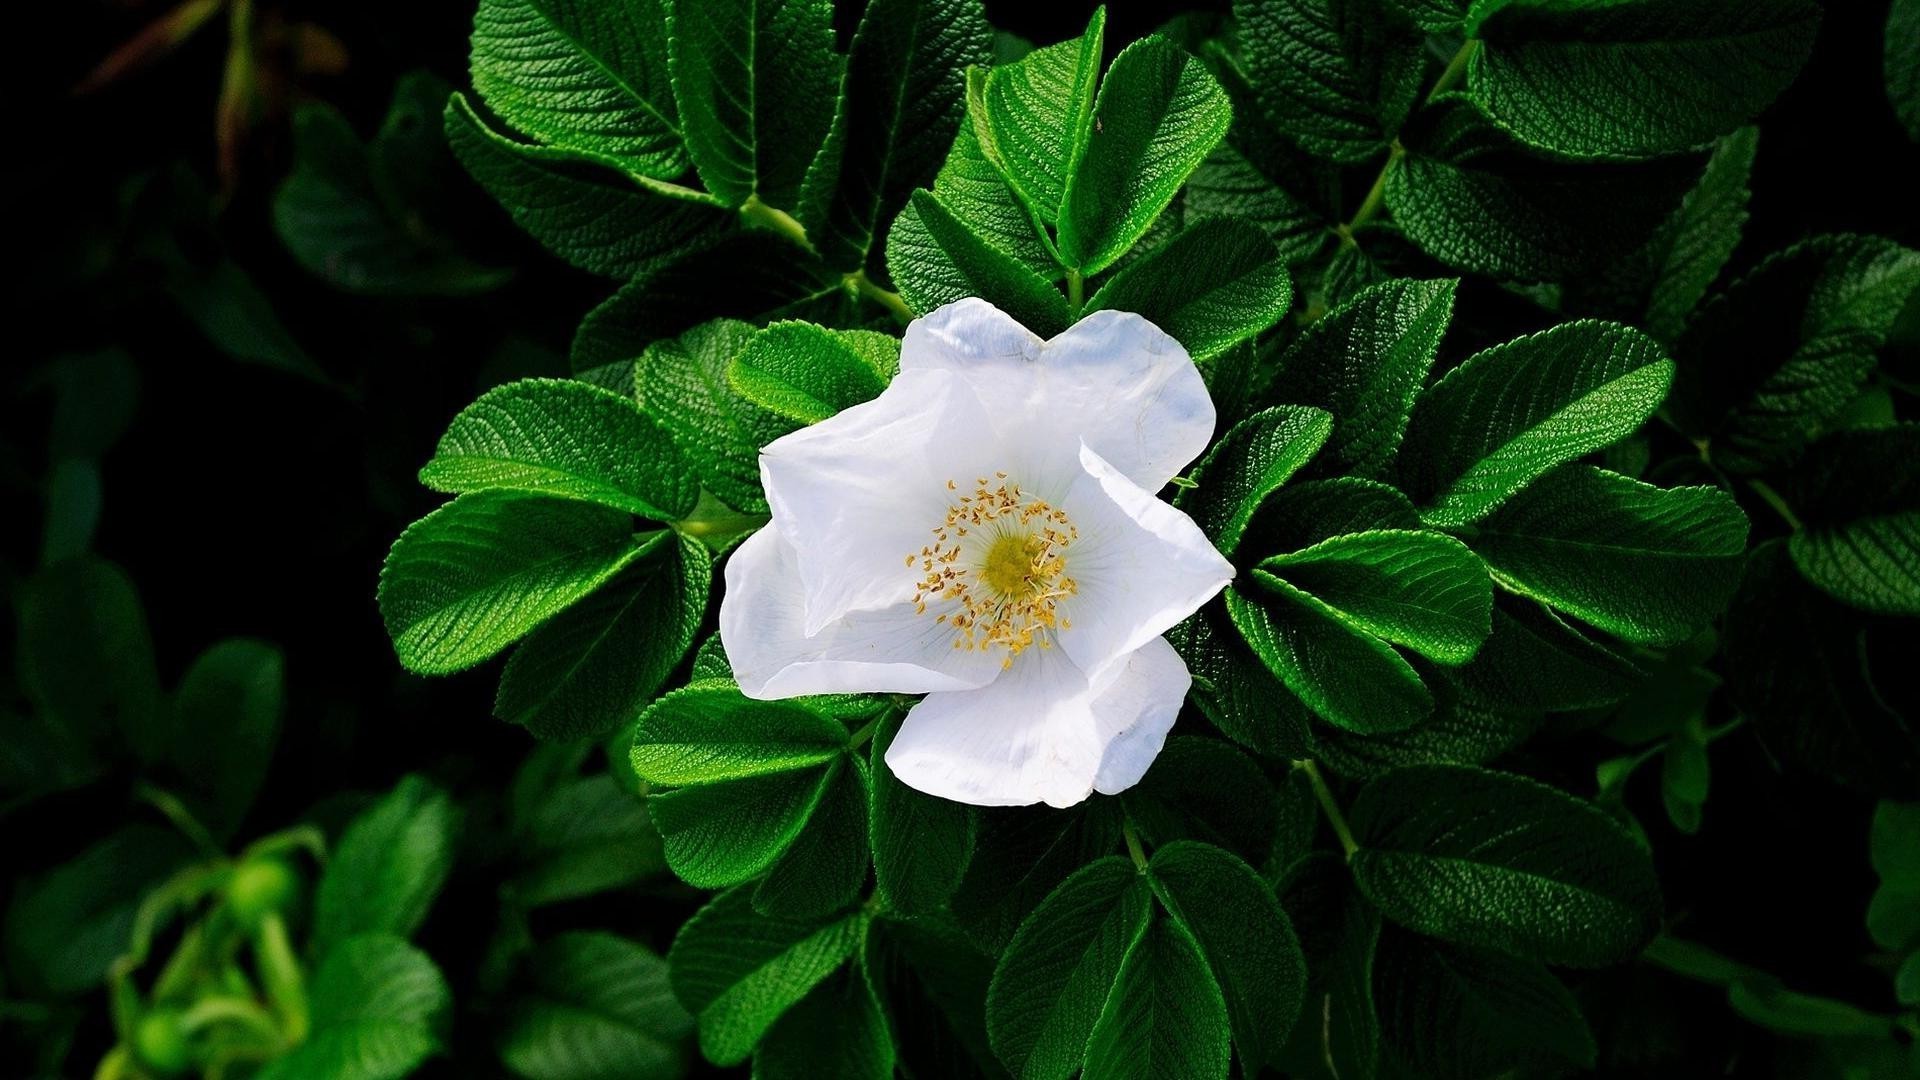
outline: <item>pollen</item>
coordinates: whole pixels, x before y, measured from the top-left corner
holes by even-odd
[[[936,542],[906,556],[908,567],[917,567],[915,610],[925,614],[929,603],[939,606],[935,621],[953,628],[952,648],[971,651],[1004,651],[1003,667],[1010,667],[1015,657],[1031,647],[1049,648],[1054,634],[1071,626],[1060,610],[1061,603],[1077,593],[1078,585],[1067,573],[1067,550],[1080,535],[1067,514],[1044,500],[1025,493],[1000,470],[993,481],[978,477],[971,491],[951,502],[943,520],[929,530]],[[951,479],[946,488],[957,493],[964,489]]]

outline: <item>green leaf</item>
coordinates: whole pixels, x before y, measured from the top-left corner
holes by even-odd
[[[1117,802],[1091,800],[1066,810],[1022,808],[984,808],[978,811],[979,827],[974,856],[950,905],[958,923],[984,953],[1000,955],[1028,915],[1070,875],[1095,860],[1112,853],[1121,838],[1121,816]]]
[[[1223,614],[1210,606],[1174,628],[1167,636],[1189,668],[1194,683],[1188,696],[1199,712],[1228,738],[1264,757],[1291,759],[1312,756],[1308,707],[1292,694],[1242,640]]]
[[[880,395],[898,368],[899,339],[872,331],[832,330],[805,322],[780,322],[759,331],[733,361],[728,373],[731,388],[753,404],[802,424],[812,424]]]
[[[1920,892],[1920,803],[1906,803],[1884,800],[1876,805],[1869,832],[1869,849],[1871,865],[1883,884],[1898,889]]]
[[[1685,640],[1723,610],[1738,583],[1746,550],[1747,520],[1728,493],[1715,487],[1660,488],[1591,466],[1574,464],[1545,475],[1475,527],[1469,539],[1504,587],[1568,613],[1630,642],[1668,646]]]
[[[16,992],[35,991],[62,998],[94,991],[101,985],[114,961],[128,950],[139,910],[148,894],[195,856],[195,849],[178,832],[151,825],[133,824],[114,832],[39,878],[17,879],[4,919],[8,974],[20,976],[11,986]]]
[[[444,119],[447,142],[466,170],[508,212],[518,226],[553,253],[582,270],[620,279],[633,278],[660,265],[694,245],[712,240],[735,225],[735,216],[700,193],[657,182],[637,188],[610,170],[567,151],[518,142],[493,131],[476,114],[464,96],[456,93],[448,103]]]
[[[815,987],[774,1025],[754,1052],[752,1076],[757,1080],[813,1080],[819,1076],[850,1080],[889,1080],[894,1075],[895,1053],[886,1018],[862,964],[851,964]]]
[[[1296,1025],[1286,1064],[1290,1073],[1315,1076],[1325,1069],[1343,1080],[1372,1080],[1379,1068],[1381,1034],[1372,991],[1372,970],[1382,927],[1380,914],[1355,892],[1351,878],[1336,856],[1320,851],[1296,862],[1279,890],[1282,905],[1296,923],[1306,953],[1309,978],[1305,1022]]]
[[[1685,322],[1717,278],[1738,245],[1747,216],[1748,183],[1757,149],[1758,128],[1746,127],[1729,134],[1718,143],[1697,185],[1689,192],[1678,209],[1656,233],[1649,250],[1656,258],[1645,310],[1645,326],[1662,340],[1673,341],[1681,335]]]
[[[1386,206],[1409,240],[1435,258],[1464,271],[1526,282],[1572,280],[1603,271],[1633,256],[1673,210],[1698,174],[1698,158],[1674,157],[1649,162],[1574,165],[1545,160],[1522,149],[1456,95],[1448,95],[1420,116],[1405,135],[1406,152],[1389,163],[1384,191]]]
[[[1761,0],[1738,4],[1701,4],[1680,0],[1564,4],[1529,0],[1493,6],[1474,33],[1483,42],[1468,66],[1468,93],[1495,121],[1529,144],[1569,157],[1642,157],[1686,149],[1728,132],[1754,117],[1791,82],[1811,51],[1820,11],[1810,0]]]
[[[869,809],[871,781],[865,760],[850,754],[830,767],[829,777],[804,830],[771,867],[752,898],[757,911],[800,918],[823,916],[855,903],[866,880],[869,857]]]
[[[1476,765],[1491,761],[1518,746],[1535,732],[1536,724],[1531,716],[1453,699],[1444,683],[1434,686],[1436,702],[1432,716],[1410,728],[1382,734],[1355,733],[1337,729],[1323,731],[1317,745],[1319,760],[1340,776],[1361,779],[1376,777],[1399,768],[1417,765]]]
[[[692,1030],[692,1019],[673,996],[666,962],[638,943],[605,932],[568,932],[542,943],[530,958],[531,993],[515,1001],[498,1043],[503,1064],[525,1080],[671,1080],[683,1074],[685,1063],[684,1042]]]
[[[1416,397],[1432,365],[1451,316],[1457,282],[1444,279],[1427,281],[1395,279],[1370,287],[1308,326],[1282,355],[1271,393],[1274,399],[1323,408],[1336,419],[1322,463],[1325,469],[1365,477],[1381,477],[1392,460],[1406,431]]]
[[[666,695],[642,713],[633,740],[632,760],[635,773],[649,782],[670,785],[705,784],[805,769],[832,761],[847,749],[847,731],[839,722],[797,701],[755,701],[747,698],[732,684],[700,683]]]
[[[1592,1069],[1597,1054],[1593,1037],[1573,995],[1538,961],[1481,949],[1455,947],[1394,930],[1382,936],[1373,971],[1374,991],[1385,1041],[1420,1075],[1442,1080],[1476,1080],[1556,1058]]]
[[[1036,333],[1048,337],[1063,331],[1073,318],[1065,297],[1049,280],[973,231],[931,191],[916,191],[890,231],[886,255],[889,274],[909,307],[922,314],[959,299],[977,295],[988,300]]]
[[[1467,697],[1504,709],[1525,712],[1548,712],[1601,707],[1622,700],[1632,691],[1639,674],[1631,663],[1585,636],[1551,612],[1531,602],[1496,597],[1490,635],[1473,660],[1454,674]]]
[[[1144,878],[1126,858],[1108,857],[1085,865],[1049,894],[1022,924],[1000,957],[987,998],[987,1029],[996,1054],[1012,1073],[1026,1080],[1065,1080],[1080,1070],[1129,950],[1149,922],[1150,908]]]
[[[1437,34],[1460,30],[1473,5],[1471,0],[1389,0],[1390,5],[1422,29]]]
[[[1704,741],[1696,735],[1683,732],[1668,740],[1662,755],[1661,789],[1663,805],[1677,830],[1691,836],[1699,831],[1704,807],[1710,788],[1710,761]]]
[[[1455,527],[1477,522],[1550,469],[1615,441],[1637,429],[1658,407],[1674,374],[1658,343],[1640,331],[1614,324],[1582,319],[1476,353],[1419,397],[1404,448],[1404,470],[1428,504],[1422,515],[1431,526]]]
[[[1253,224],[1229,218],[1213,218],[1188,227],[1169,241],[1119,269],[1088,302],[1087,310],[1113,309],[1140,313],[1183,344],[1196,361],[1206,360],[1271,327],[1285,314],[1292,301],[1291,281],[1277,247]]]
[[[1177,493],[1174,505],[1188,513],[1221,551],[1233,556],[1259,508],[1317,453],[1333,431],[1334,419],[1322,409],[1298,406],[1280,406],[1257,413],[1236,425],[1214,445],[1191,476],[1196,486]]]
[[[375,933],[348,938],[324,953],[308,989],[313,1033],[288,1055],[275,1060],[257,1075],[263,1080],[295,1080],[323,1076],[340,1080],[398,1080],[444,1049],[443,1033],[453,998],[444,978],[428,956],[399,937]]]
[[[1920,55],[1916,54],[1915,42],[1920,40],[1920,4],[1912,0],[1892,0],[1885,32],[1883,74],[1887,97],[1909,138],[1920,143]]]
[[[1105,8],[1096,9],[1081,37],[1036,50],[1014,63],[991,69],[982,92],[986,122],[982,146],[988,157],[999,162],[1006,180],[1042,223],[1060,222],[1066,190],[1086,152],[1093,125],[1095,90],[1104,48]]]
[[[516,779],[514,827],[516,866],[508,885],[512,901],[526,909],[605,892],[667,871],[661,840],[647,814],[645,805],[610,774],[579,775],[573,761],[564,774],[546,785]],[[574,746],[549,745],[536,752],[575,754]]]
[[[1274,125],[1311,154],[1346,163],[1361,162],[1385,147],[1415,104],[1426,65],[1419,35],[1378,0],[1236,0],[1234,7],[1244,61],[1260,107]]]
[[[1258,1071],[1260,1063],[1276,1063],[1300,1014],[1306,994],[1306,963],[1290,921],[1269,886],[1247,864],[1214,846],[1181,840],[1156,849],[1148,867],[1148,875],[1163,906],[1178,924],[1191,933],[1224,999],[1235,1045],[1248,1075]]]
[[[421,925],[453,866],[458,813],[447,793],[419,776],[407,776],[391,792],[353,820],[339,838],[316,889],[313,917],[314,954],[324,956],[338,943],[361,934],[409,936]]]
[[[942,909],[958,888],[969,865],[978,832],[978,814],[971,806],[921,793],[898,780],[884,762],[885,753],[899,727],[901,719],[890,711],[873,734],[871,748],[871,839],[877,894],[887,910],[909,916],[930,914]]]
[[[1407,647],[1443,664],[1460,665],[1470,660],[1491,631],[1492,582],[1485,565],[1463,543],[1440,534],[1421,531],[1383,530],[1336,536],[1304,550],[1268,558],[1259,567],[1321,601],[1351,625],[1383,639]]]
[[[1361,848],[1349,860],[1358,887],[1389,918],[1410,929],[1460,945],[1488,947],[1553,964],[1578,967],[1601,967],[1631,957],[1654,936],[1661,918],[1660,893],[1648,853],[1605,812],[1546,785],[1522,777],[1463,766],[1432,765],[1399,769],[1371,782],[1354,802],[1347,817]]]
[[[1225,92],[1200,61],[1163,38],[1152,37],[1133,43],[1118,55],[1103,80],[1094,107],[1095,122],[1084,153],[1072,166],[1060,206],[1058,244],[1061,262],[1087,276],[1112,265],[1142,238],[1197,166],[1225,135],[1232,115]]]
[[[635,367],[635,385],[642,410],[669,432],[705,487],[735,510],[752,513],[767,512],[758,469],[758,450],[790,429],[792,425],[746,401],[730,386],[727,375],[730,364],[756,333],[750,324],[724,319],[700,325],[675,338],[650,344]]]
[[[498,487],[595,502],[659,521],[677,520],[692,513],[699,487],[668,434],[622,395],[572,380],[525,379],[492,389],[458,414],[420,474],[421,483],[435,490],[456,494]]]
[[[232,837],[256,798],[267,775],[280,732],[285,696],[284,657],[279,648],[255,639],[236,638],[220,642],[203,653],[188,670],[173,698],[167,761],[188,781],[182,794],[194,808],[199,821],[216,837]]]
[[[725,888],[766,873],[794,844],[834,783],[839,769],[838,763],[815,768],[758,775],[732,781],[681,788],[649,796],[649,811],[662,836],[666,860],[677,876],[697,888]]]
[[[853,38],[831,131],[807,174],[805,202],[825,204],[808,216],[809,236],[831,266],[851,271],[878,265],[885,232],[914,189],[931,183],[965,119],[967,67],[988,61],[991,37],[979,0],[876,0],[867,5]]]
[[[1009,179],[985,148],[992,138],[985,96],[987,70],[976,66],[967,70],[966,93],[966,114],[931,188],[951,213],[988,244],[1048,280],[1055,280],[1063,273],[1050,249],[1050,242],[1042,237],[1034,216],[1009,184]]]
[[[1300,551],[1336,536],[1376,530],[1419,530],[1422,526],[1418,512],[1404,493],[1382,482],[1353,477],[1336,477],[1293,484],[1276,493],[1260,511],[1251,531],[1251,542],[1265,551]]]
[[[1920,453],[1920,424],[1909,423],[1839,432],[1814,444],[1786,481],[1787,495],[1806,527],[1792,533],[1787,544],[1794,563],[1805,578],[1839,600],[1861,609],[1888,614],[1920,613],[1920,477],[1909,465]]]
[[[669,0],[668,49],[673,86],[688,150],[706,188],[733,207],[754,198],[768,206],[789,211],[798,206],[802,181],[812,157],[829,134],[843,60],[833,51],[832,4],[827,0]]]
[[[1728,986],[1728,1003],[1735,1013],[1770,1030],[1798,1036],[1858,1037],[1884,1036],[1889,1026],[1886,1018],[1866,1012],[1848,1003],[1789,990],[1770,975],[1738,979]]]
[[[478,664],[588,595],[667,538],[667,531],[635,535],[630,514],[600,505],[503,490],[486,490],[464,495],[414,523],[396,541],[383,566],[378,591],[379,608],[402,665],[420,674],[445,674]]]
[[[1231,586],[1225,594],[1228,613],[1250,648],[1282,682],[1320,718],[1337,727],[1371,735],[1409,728],[1431,714],[1434,700],[1413,667],[1388,644],[1360,629],[1324,602],[1263,571],[1254,570],[1251,579],[1262,588],[1259,601]]]
[[[854,954],[865,932],[867,915],[858,912],[827,922],[770,917],[754,911],[748,888],[737,888],[715,897],[680,930],[668,955],[670,979],[675,994],[696,1019],[702,1051],[715,1065],[729,1066],[744,1062],[776,1020]]]
[[[1160,1077],[1227,1078],[1230,1060],[1227,1006],[1190,931],[1176,920],[1160,917],[1148,921],[1128,950],[1104,1008],[1088,1040],[1084,1075],[1091,1078]]]
[[[1278,807],[1272,785],[1258,764],[1232,746],[1212,738],[1177,735],[1169,739],[1141,782],[1121,794],[1127,818],[1143,840],[1155,847],[1183,840],[1197,840],[1232,852],[1249,862],[1264,858],[1272,850],[1278,819]]]
[[[994,964],[993,958],[978,951],[949,917],[929,916],[903,920],[879,918],[872,923],[862,955],[862,966],[881,1001],[894,1041],[901,1073],[913,1076],[950,1076],[980,1080],[1000,1080],[1007,1075],[992,1054],[985,1027],[984,1002]]]
[[[1213,217],[1230,217],[1255,223],[1273,240],[1282,258],[1291,265],[1315,256],[1333,234],[1324,210],[1281,178],[1270,176],[1228,141],[1217,146],[1192,173],[1184,190],[1184,214],[1189,221],[1198,222]]]
[[[467,295],[493,289],[512,277],[511,270],[480,265],[463,256],[420,189],[444,191],[448,172],[460,181],[435,118],[445,106],[449,87],[429,75],[403,78],[380,134],[364,144],[339,110],[317,100],[301,104],[294,114],[294,165],[273,197],[273,225],[284,246],[304,268],[339,289],[371,295]],[[429,132],[405,141],[402,132]]]
[[[1732,471],[1752,472],[1787,463],[1812,439],[1828,429],[1839,412],[1856,397],[1907,298],[1920,286],[1920,253],[1877,237],[1839,235],[1812,238],[1773,256],[1701,308],[1676,346],[1677,374],[1670,409],[1675,421],[1687,435],[1708,439],[1714,462]]]
[[[474,20],[471,66],[474,87],[493,113],[525,134],[545,144],[601,158],[624,169],[667,181],[681,175],[688,165],[668,75],[665,14],[658,0],[628,0],[608,5],[572,0],[482,0]]]
[[[157,724],[161,695],[146,614],[131,580],[116,564],[84,554],[44,569],[23,583],[17,600],[18,632],[15,660],[20,686],[36,712],[63,734],[83,745],[113,739],[131,747],[141,758],[155,758],[162,750],[163,729]]]

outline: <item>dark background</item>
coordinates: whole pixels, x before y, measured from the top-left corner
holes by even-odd
[[[0,580],[9,590],[37,561],[52,393],[43,372],[51,356],[117,346],[136,361],[142,384],[133,426],[103,461],[103,511],[94,549],[127,568],[146,602],[164,683],[171,686],[198,651],[223,636],[252,635],[280,643],[288,655],[289,710],[275,767],[242,837],[280,828],[338,789],[384,790],[406,771],[426,770],[464,794],[498,792],[532,744],[523,732],[491,718],[492,668],[431,682],[401,672],[372,600],[379,562],[399,529],[440,501],[412,480],[449,418],[485,387],[513,375],[565,372],[565,347],[580,316],[613,288],[540,252],[477,192],[465,192],[463,243],[489,263],[516,268],[512,284],[474,300],[393,300],[347,296],[309,275],[284,251],[271,226],[271,196],[291,163],[286,107],[309,97],[336,104],[365,136],[378,127],[398,76],[421,67],[464,86],[471,2],[259,4],[257,19],[321,25],[345,47],[346,67],[336,74],[290,75],[245,145],[230,193],[219,195],[213,118],[227,42],[223,18],[148,69],[86,96],[70,92],[105,54],[163,11],[166,4],[88,1],[41,4],[12,14],[8,242],[11,341],[0,384]],[[1781,975],[1800,988],[1873,1004],[1886,995],[1885,977],[1854,961],[1870,950],[1861,916],[1873,880],[1865,859],[1866,802],[1817,780],[1781,773],[1745,733],[1716,743],[1714,788],[1702,833],[1685,838],[1666,826],[1655,785],[1637,779],[1632,795],[1654,838],[1671,911],[1688,934]],[[1814,232],[1864,231],[1920,245],[1915,209],[1920,151],[1899,132],[1880,85],[1885,3],[1830,4],[1810,66],[1763,118],[1750,220],[1735,268]],[[167,288],[175,269],[150,255],[154,234],[170,238],[191,266],[230,259],[249,274],[322,374],[320,380],[233,359],[211,344]],[[5,824],[6,862],[14,875],[61,861],[139,808],[92,788],[44,802]],[[483,883],[454,881],[423,940],[460,987],[462,957],[476,957],[494,913]],[[1613,1038],[1680,1036],[1715,1063],[1745,1040],[1763,1057],[1766,1038],[1723,1018],[1716,992],[1664,981],[1644,993],[1681,995],[1688,1032],[1597,1032],[1604,1047]],[[1093,4],[1040,0],[986,3],[995,26],[1044,44],[1079,32]],[[664,947],[685,897],[654,905],[569,911],[570,920],[612,923]],[[1110,52],[1182,10],[1224,10],[1228,4],[1120,3],[1110,8]],[[1552,765],[1573,790],[1585,792],[1604,749]]]

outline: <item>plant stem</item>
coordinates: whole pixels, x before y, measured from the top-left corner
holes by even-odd
[[[1404,148],[1396,138],[1390,146],[1389,155],[1355,214],[1345,225],[1338,228],[1343,242],[1350,245],[1354,243],[1352,232],[1376,217],[1384,203],[1384,194],[1388,176],[1396,163],[1406,153]],[[1473,55],[1478,50],[1480,43],[1477,39],[1467,39],[1456,52],[1422,100],[1423,106],[1430,103],[1460,82]]]
[[[1073,314],[1077,317],[1084,303],[1084,278],[1080,271],[1069,269],[1066,278],[1069,304]]]
[[[1123,823],[1123,835],[1130,857],[1138,869],[1145,870],[1148,865],[1148,860],[1141,843],[1130,820]]]
[[[1432,103],[1438,96],[1450,90],[1460,82],[1472,57],[1478,50],[1481,44],[1478,39],[1469,38],[1462,44],[1422,101],[1423,105]]]
[[[1785,499],[1768,484],[1758,479],[1748,479],[1746,482],[1751,490],[1777,512],[1794,532],[1802,531],[1802,523]]]
[[[859,748],[869,741],[875,731],[892,709],[889,707],[869,721],[849,737],[848,748],[854,750]]]
[[[803,225],[789,213],[760,201],[757,195],[750,195],[740,208],[739,213],[747,223],[774,231],[790,240],[810,253],[818,254],[809,239]]]
[[[1343,849],[1345,858],[1350,859],[1359,847],[1343,814],[1315,762],[1310,759],[1300,759],[1293,762],[1294,767],[1306,775],[1328,821]]]
[[[224,857],[225,853],[207,830],[181,801],[169,792],[147,783],[142,782],[136,785],[134,793],[136,797],[159,810],[174,826],[208,854],[217,857]]]
[[[876,302],[885,307],[903,324],[912,322],[914,314],[898,292],[885,289],[876,284],[868,277],[863,269],[846,275],[844,280],[857,295]]]

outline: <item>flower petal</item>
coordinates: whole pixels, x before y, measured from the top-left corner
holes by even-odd
[[[886,755],[886,764],[903,783],[928,794],[978,805],[1025,805],[1043,801],[1058,808],[1079,803],[1094,790],[1114,794],[1137,782],[1164,743],[1192,680],[1185,665],[1163,638],[1152,641],[1098,683],[1092,683],[1059,649],[1028,650],[992,684],[973,691],[931,693],[909,713]]]
[[[992,460],[994,444],[981,405],[967,383],[947,372],[902,373],[880,396],[774,441],[760,452],[761,475],[775,525],[794,549],[797,575],[805,596],[803,631],[809,637],[852,610],[876,610],[900,603],[912,595],[918,574],[902,560],[929,543],[949,504],[948,480],[972,479]]]
[[[1007,438],[1022,432],[1083,440],[1123,474],[1148,491],[1157,491],[1204,450],[1215,428],[1216,414],[1202,377],[1184,347],[1139,314],[1107,310],[1092,313],[1061,334],[1043,342],[987,301],[974,298],[951,303],[913,322],[906,331],[901,357],[901,372],[947,370],[966,377]]]
[[[912,605],[897,605],[879,610],[852,612],[809,637],[803,630],[802,596],[792,547],[776,529],[766,527],[742,543],[728,558],[719,621],[721,641],[742,691],[751,698],[771,699],[823,693],[964,691],[984,686],[1001,673],[1001,656],[952,648],[953,631],[926,615],[915,615]]]
[[[1080,532],[1068,551],[1066,573],[1075,580],[1078,592],[1062,603],[1061,612],[1072,625],[1058,632],[1058,646],[1097,681],[1114,665],[1179,623],[1218,593],[1234,576],[1233,566],[1215,548],[1189,516],[1129,481],[1090,447],[1081,446],[1082,474],[1060,503]]]

